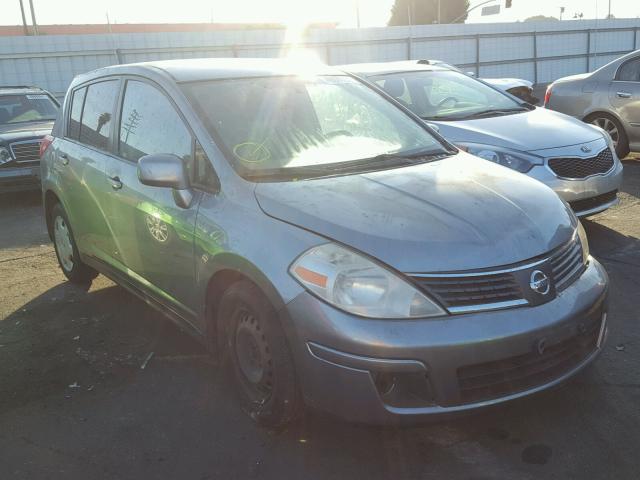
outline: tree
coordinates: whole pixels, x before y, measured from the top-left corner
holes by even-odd
[[[558,18],[551,16],[537,15],[526,18],[524,21],[526,22],[541,21],[559,21]]]
[[[436,23],[438,22],[438,3],[440,3],[440,23],[451,23],[457,19],[457,23],[464,23],[467,17],[467,11],[469,8],[469,0],[396,0],[391,11],[391,17],[388,23],[389,26],[407,25],[411,24],[416,25],[422,25]],[[409,10],[411,13],[411,19],[409,19]]]

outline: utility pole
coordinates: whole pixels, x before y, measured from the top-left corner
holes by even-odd
[[[31,14],[33,26],[34,35],[39,35],[38,28],[36,20],[34,7],[33,4],[33,0],[29,0]]]
[[[23,0],[19,0],[20,7],[23,25],[24,36],[29,36],[29,32],[28,28],[24,9]]]
[[[607,19],[611,19],[611,0],[609,0],[608,3],[608,12]]]
[[[438,0],[438,4],[437,15],[438,24],[441,24],[441,0]]]
[[[356,12],[356,17],[357,27],[359,30],[361,26],[360,21],[360,4],[359,0],[355,0]]]

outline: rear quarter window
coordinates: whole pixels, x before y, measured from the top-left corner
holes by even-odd
[[[67,130],[67,137],[77,140],[79,139],[81,120],[83,106],[87,88],[83,87],[74,91],[73,94],[70,106],[69,122]]]

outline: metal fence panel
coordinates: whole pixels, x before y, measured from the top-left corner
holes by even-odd
[[[297,44],[314,51],[321,60],[331,64],[418,59],[440,59],[487,77],[521,77],[536,82],[551,81],[561,76],[593,70],[624,53],[640,47],[640,19],[616,19],[603,21],[523,22],[519,23],[434,25],[356,29],[313,29],[303,33]],[[0,84],[37,84],[61,96],[75,75],[107,65],[161,59],[208,57],[278,57],[289,50],[294,37],[283,29],[259,30],[110,34],[0,37]]]

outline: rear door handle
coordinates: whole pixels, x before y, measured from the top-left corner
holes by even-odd
[[[62,153],[58,156],[60,156],[61,162],[64,165],[68,165],[69,163],[69,159],[66,153]]]
[[[122,188],[123,184],[118,175],[115,176],[112,176],[108,177],[111,182],[111,185],[114,190],[118,190]]]
[[[627,98],[627,99],[632,97],[632,93],[620,91],[616,93],[619,98]]]

